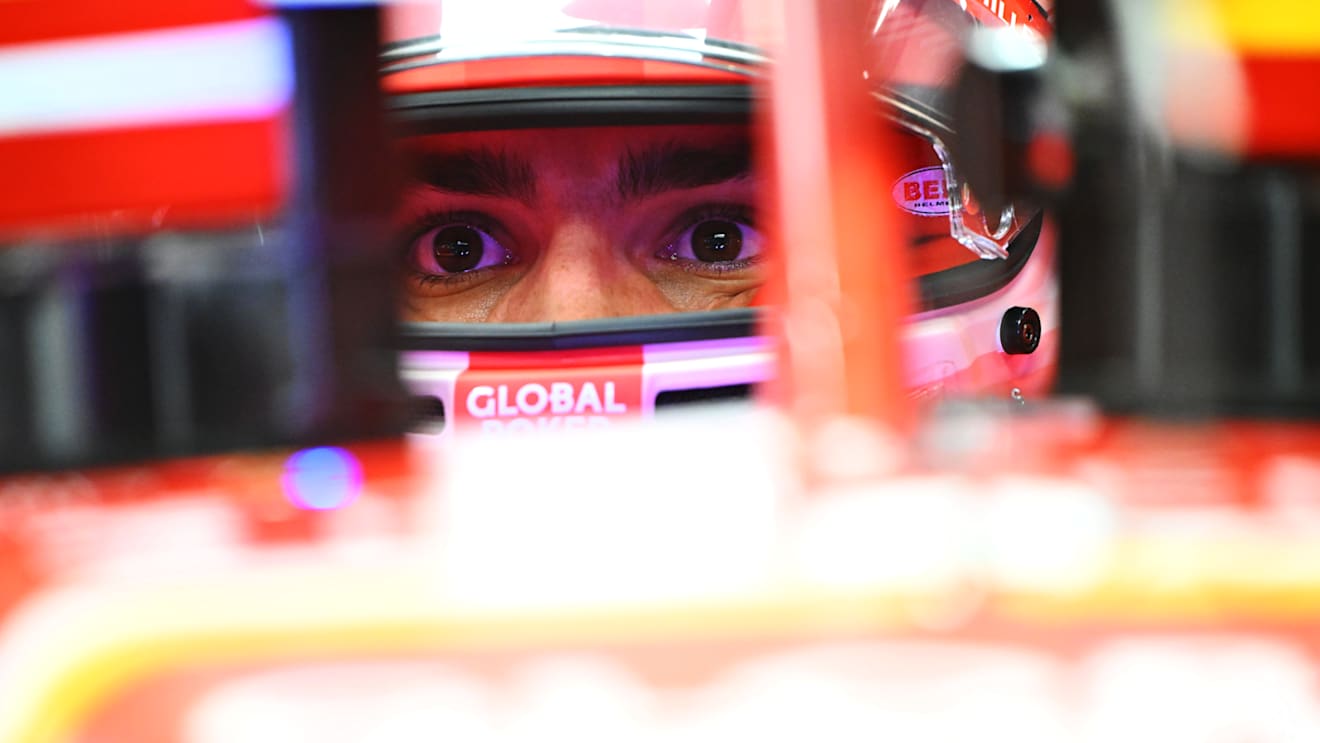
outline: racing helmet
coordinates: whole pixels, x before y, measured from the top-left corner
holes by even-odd
[[[447,0],[388,7],[382,77],[408,178],[396,225],[403,289],[403,379],[427,411],[423,429],[445,437],[468,427],[488,434],[606,426],[619,417],[648,416],[685,402],[743,397],[775,371],[773,339],[760,334],[762,237],[756,227],[750,125],[770,59],[747,39],[755,16],[738,0],[673,0],[623,3],[606,0],[505,3]],[[1019,27],[1041,39],[1049,33],[1048,13],[1032,0],[883,0],[871,8],[871,66],[859,72],[872,86],[878,116],[894,129],[901,144],[890,192],[875,194],[876,204],[902,216],[916,306],[904,329],[905,380],[913,397],[1038,394],[1049,387],[1056,359],[1053,236],[1042,210],[1029,203],[1006,204],[986,215],[948,153],[954,129],[949,111],[965,34],[979,23]],[[553,266],[568,276],[563,234],[599,235],[581,223],[598,220],[617,228],[596,251],[642,243],[644,250],[630,259],[659,290],[608,266],[594,268],[600,286],[552,282]],[[642,218],[613,218],[627,198],[651,207]]]

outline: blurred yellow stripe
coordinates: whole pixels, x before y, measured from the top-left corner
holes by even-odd
[[[248,584],[114,594],[94,603],[97,631],[87,633],[85,624],[52,623],[41,637],[45,644],[23,658],[34,666],[21,676],[30,682],[21,704],[0,714],[0,740],[4,743],[56,743],[77,738],[92,714],[120,691],[146,679],[210,664],[235,665],[413,654],[416,658],[452,650],[523,649],[646,641],[736,641],[794,633],[899,631],[907,622],[904,599],[887,593],[859,592],[764,595],[703,603],[572,610],[464,611],[436,599],[424,577],[394,575],[360,582],[344,575],[333,593],[312,579],[300,588],[284,587],[296,600],[282,602]]]
[[[1196,46],[1225,46],[1247,54],[1320,55],[1320,0],[1171,0],[1171,30],[1175,39]]]
[[[882,585],[837,589],[790,581],[719,598],[660,601],[650,605],[603,603],[589,606],[487,607],[465,605],[447,596],[428,558],[406,559],[354,570],[332,564],[280,569],[279,565],[201,581],[60,589],[45,603],[30,603],[24,629],[7,637],[24,651],[8,657],[8,680],[23,680],[0,700],[0,740],[4,743],[51,743],[76,738],[90,717],[119,691],[175,671],[218,665],[273,664],[379,655],[424,657],[454,650],[523,650],[661,642],[709,644],[764,639],[816,641],[834,635],[892,637],[941,625],[945,638],[958,638],[959,621],[974,638],[979,620],[1003,633],[997,641],[1031,648],[1041,629],[1078,627],[1102,635],[1106,627],[1201,626],[1233,631],[1263,620],[1272,626],[1315,627],[1320,619],[1320,544],[1299,534],[1286,538],[1246,531],[1238,535],[1146,534],[1116,540],[1094,580],[1055,589],[984,585],[985,596],[960,583],[935,583],[925,592]]]

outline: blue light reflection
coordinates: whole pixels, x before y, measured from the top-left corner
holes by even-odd
[[[282,485],[286,497],[297,507],[312,510],[330,510],[344,507],[356,499],[362,489],[362,475],[360,463],[350,452],[338,447],[317,447],[296,452],[285,463]]]

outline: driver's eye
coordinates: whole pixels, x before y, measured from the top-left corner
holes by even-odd
[[[690,243],[693,256],[700,261],[709,262],[731,261],[737,258],[742,251],[743,233],[738,224],[724,219],[711,219],[696,225],[691,232]]]
[[[415,239],[409,249],[410,260],[416,270],[424,274],[433,275],[462,274],[511,262],[512,254],[488,233],[481,229],[467,224],[448,224],[427,231]]]
[[[752,226],[751,219],[737,216],[707,216],[694,221],[679,233],[673,241],[657,254],[659,258],[696,267],[704,267],[723,270],[746,266],[760,258],[763,247],[763,236]]]

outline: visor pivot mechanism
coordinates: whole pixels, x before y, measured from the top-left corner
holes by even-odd
[[[1011,355],[1021,355],[1033,353],[1039,345],[1042,332],[1040,316],[1035,310],[1029,307],[1012,307],[1004,313],[1000,325],[1000,341],[1004,352]]]

